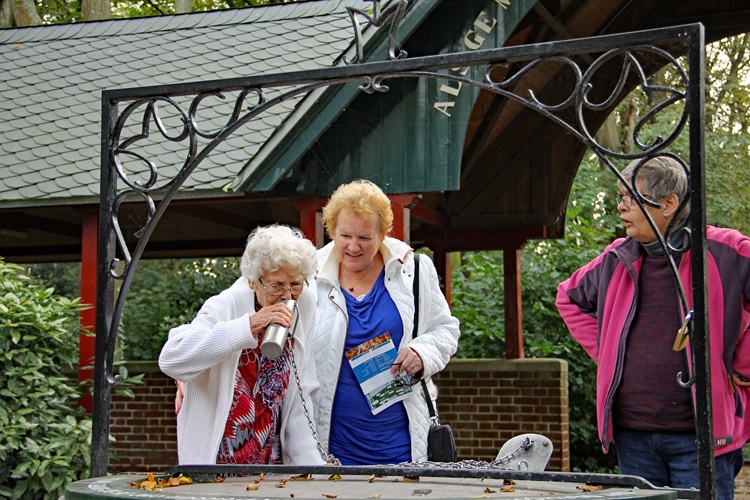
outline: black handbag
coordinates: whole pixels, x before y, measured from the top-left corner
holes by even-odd
[[[428,432],[428,460],[431,462],[456,462],[458,453],[456,449],[452,430],[450,426],[436,423],[440,421],[433,421]]]
[[[421,379],[422,390],[427,403],[431,422],[428,433],[427,441],[428,459],[431,462],[455,462],[458,456],[451,426],[440,424],[439,417],[433,405],[425,380]],[[418,335],[419,300],[419,259],[416,253],[414,255],[414,282],[413,287],[415,307],[413,338]]]

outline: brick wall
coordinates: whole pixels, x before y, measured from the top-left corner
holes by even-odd
[[[505,441],[518,434],[537,433],[547,436],[553,442],[554,452],[547,471],[570,471],[568,419],[567,362],[558,359],[486,360],[454,359],[435,379],[440,389],[438,407],[442,421],[453,428],[460,460],[469,459],[492,461]],[[110,450],[118,456],[110,461],[109,472],[165,472],[177,463],[173,381],[160,372],[155,362],[128,363],[129,374],[144,373],[144,386],[134,386],[135,399],[113,395],[110,430],[116,441],[110,445]]]
[[[570,472],[567,361],[556,359],[524,359],[516,360],[494,359],[453,359],[443,372],[434,377],[439,389],[438,410],[441,416],[441,423],[450,424],[453,429],[460,460],[471,459],[490,461],[495,460],[499,450],[506,441],[519,434],[536,433],[544,435],[552,441],[554,450],[547,471]]]
[[[161,373],[156,362],[132,362],[127,365],[129,375],[134,376],[144,372],[144,385],[133,386],[134,398],[113,394],[111,410],[110,431],[117,441],[110,443],[110,450],[117,458],[110,458],[109,472],[166,472],[177,463],[176,426],[176,417],[174,411],[175,384],[172,379]]]

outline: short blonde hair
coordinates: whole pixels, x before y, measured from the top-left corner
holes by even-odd
[[[322,212],[322,222],[329,237],[333,238],[336,230],[338,216],[342,210],[347,209],[359,216],[375,214],[379,218],[380,232],[380,237],[384,238],[391,232],[393,224],[393,215],[390,200],[380,188],[369,180],[355,180],[349,183],[339,186],[332,195]]]
[[[291,275],[300,275],[307,279],[313,275],[317,268],[316,249],[310,240],[306,239],[299,229],[277,224],[268,226],[258,227],[252,231],[248,238],[245,250],[241,259],[240,267],[243,277],[254,280],[267,273],[284,270]]]

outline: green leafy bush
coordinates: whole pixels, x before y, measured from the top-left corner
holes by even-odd
[[[217,258],[215,259],[196,259],[143,260],[137,269],[123,309],[120,333],[124,358],[129,361],[140,360],[156,360],[171,328],[192,321],[205,300],[227,288],[242,274],[239,268],[239,258]]]
[[[88,477],[89,472],[91,423],[90,417],[74,403],[82,394],[81,388],[62,373],[74,368],[72,362],[77,359],[79,335],[78,316],[81,307],[79,301],[56,295],[54,289],[38,286],[17,266],[0,260],[0,354],[3,368],[0,375],[0,497],[19,499],[38,499],[59,498],[68,482]]]

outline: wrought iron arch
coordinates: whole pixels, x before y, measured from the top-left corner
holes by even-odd
[[[677,283],[687,331],[693,346],[692,372],[684,386],[696,385],[701,491],[713,494],[715,486],[712,441],[709,358],[706,336],[704,126],[704,28],[698,24],[639,32],[407,59],[402,51],[389,50],[391,60],[308,71],[174,85],[105,91],[102,95],[101,183],[97,297],[94,422],[92,450],[92,476],[106,475],[107,466],[111,389],[121,381],[113,371],[115,344],[124,302],[143,251],[165,210],[194,170],[224,141],[268,109],[316,89],[356,82],[364,93],[388,92],[387,81],[399,78],[432,78],[466,84],[511,99],[544,115],[590,148],[630,192],[639,207],[652,203],[621,177],[616,162],[624,160],[645,160],[657,154],[670,154],[668,148],[689,123],[690,158],[686,162],[678,158],[689,178],[691,211],[690,219],[693,274],[692,309],[680,281],[672,255],[678,250],[669,244],[672,226],[660,238]],[[666,97],[642,117],[632,133],[639,150],[635,153],[615,152],[599,144],[586,125],[588,112],[609,110],[632,82],[644,92],[659,92]],[[567,66],[572,76],[571,92],[561,102],[546,103],[531,90],[526,95],[514,92],[517,83],[541,66],[549,63]],[[161,175],[160,167],[139,148],[140,143],[155,139],[164,143],[181,144],[182,166],[170,166],[172,175]],[[639,138],[645,123],[665,108],[678,104],[684,108],[670,135],[646,143]],[[133,197],[143,200],[146,219],[131,236],[123,234],[119,217],[120,204]],[[209,130],[199,117],[207,100],[224,100],[227,94],[237,94],[221,124]],[[680,87],[654,86],[649,82],[648,72],[669,64],[679,76]],[[614,66],[620,68],[611,88],[598,92],[603,98],[593,99],[597,71]],[[478,80],[448,72],[452,67],[484,67],[484,79]],[[497,69],[513,64],[519,70],[499,78]],[[677,58],[687,57],[687,70]]]

